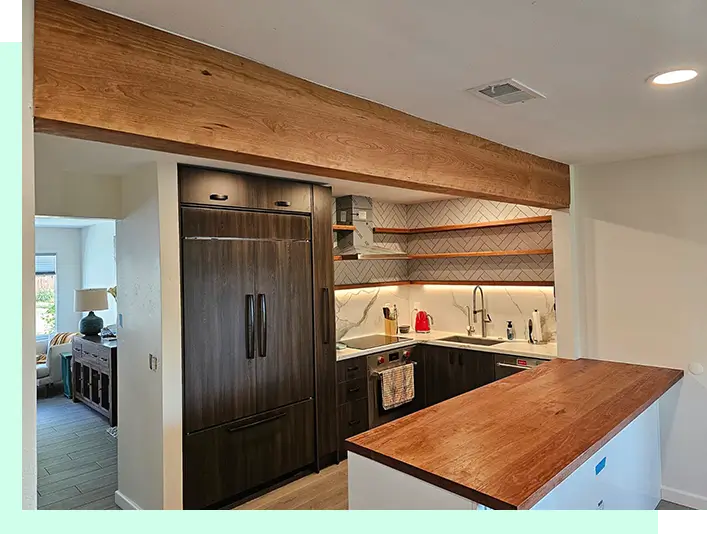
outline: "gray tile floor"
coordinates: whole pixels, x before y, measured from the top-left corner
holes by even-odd
[[[52,397],[37,399],[38,509],[117,509],[114,499],[114,493],[117,489],[117,440],[105,432],[109,425],[107,419],[80,403],[74,403],[60,393]]]

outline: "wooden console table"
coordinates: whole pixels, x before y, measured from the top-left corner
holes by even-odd
[[[97,336],[75,336],[72,341],[72,364],[73,396],[74,402],[82,402],[108,418],[111,426],[117,426],[117,340],[105,341]]]

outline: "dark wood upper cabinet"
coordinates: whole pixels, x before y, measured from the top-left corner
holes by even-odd
[[[258,411],[263,411],[313,397],[313,369],[314,363],[312,321],[312,297],[311,249],[309,241],[256,241],[255,246],[256,337],[257,403]]]
[[[253,239],[310,240],[310,216],[273,213],[265,213],[227,209],[220,209],[189,207],[182,207],[182,236],[187,237],[208,237],[221,238],[236,237]]]
[[[248,337],[248,329],[253,320],[252,314],[255,273],[253,242],[246,241],[184,240],[182,246],[183,294],[183,321],[185,326],[183,334],[184,430],[190,432],[257,413],[255,361]]]
[[[234,207],[276,211],[302,212],[307,213],[311,212],[311,184],[284,180],[257,175],[187,166],[179,166],[180,202],[188,204],[196,204],[221,207]]]

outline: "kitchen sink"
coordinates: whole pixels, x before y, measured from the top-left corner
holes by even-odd
[[[487,346],[492,346],[503,342],[505,341],[485,338],[470,337],[458,335],[448,337],[444,338],[441,338],[440,341],[447,341],[457,343],[471,344]]]

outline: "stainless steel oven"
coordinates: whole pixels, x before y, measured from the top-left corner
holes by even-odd
[[[413,352],[411,348],[376,354],[367,357],[369,424],[369,428],[373,428],[421,409],[425,407],[424,356],[420,351]],[[383,410],[381,399],[381,382],[378,371],[407,363],[412,361],[415,365],[414,376],[415,397],[412,401],[391,410]]]
[[[520,357],[507,355],[495,354],[495,379],[498,380],[527,369],[531,369],[547,361],[543,359]]]

